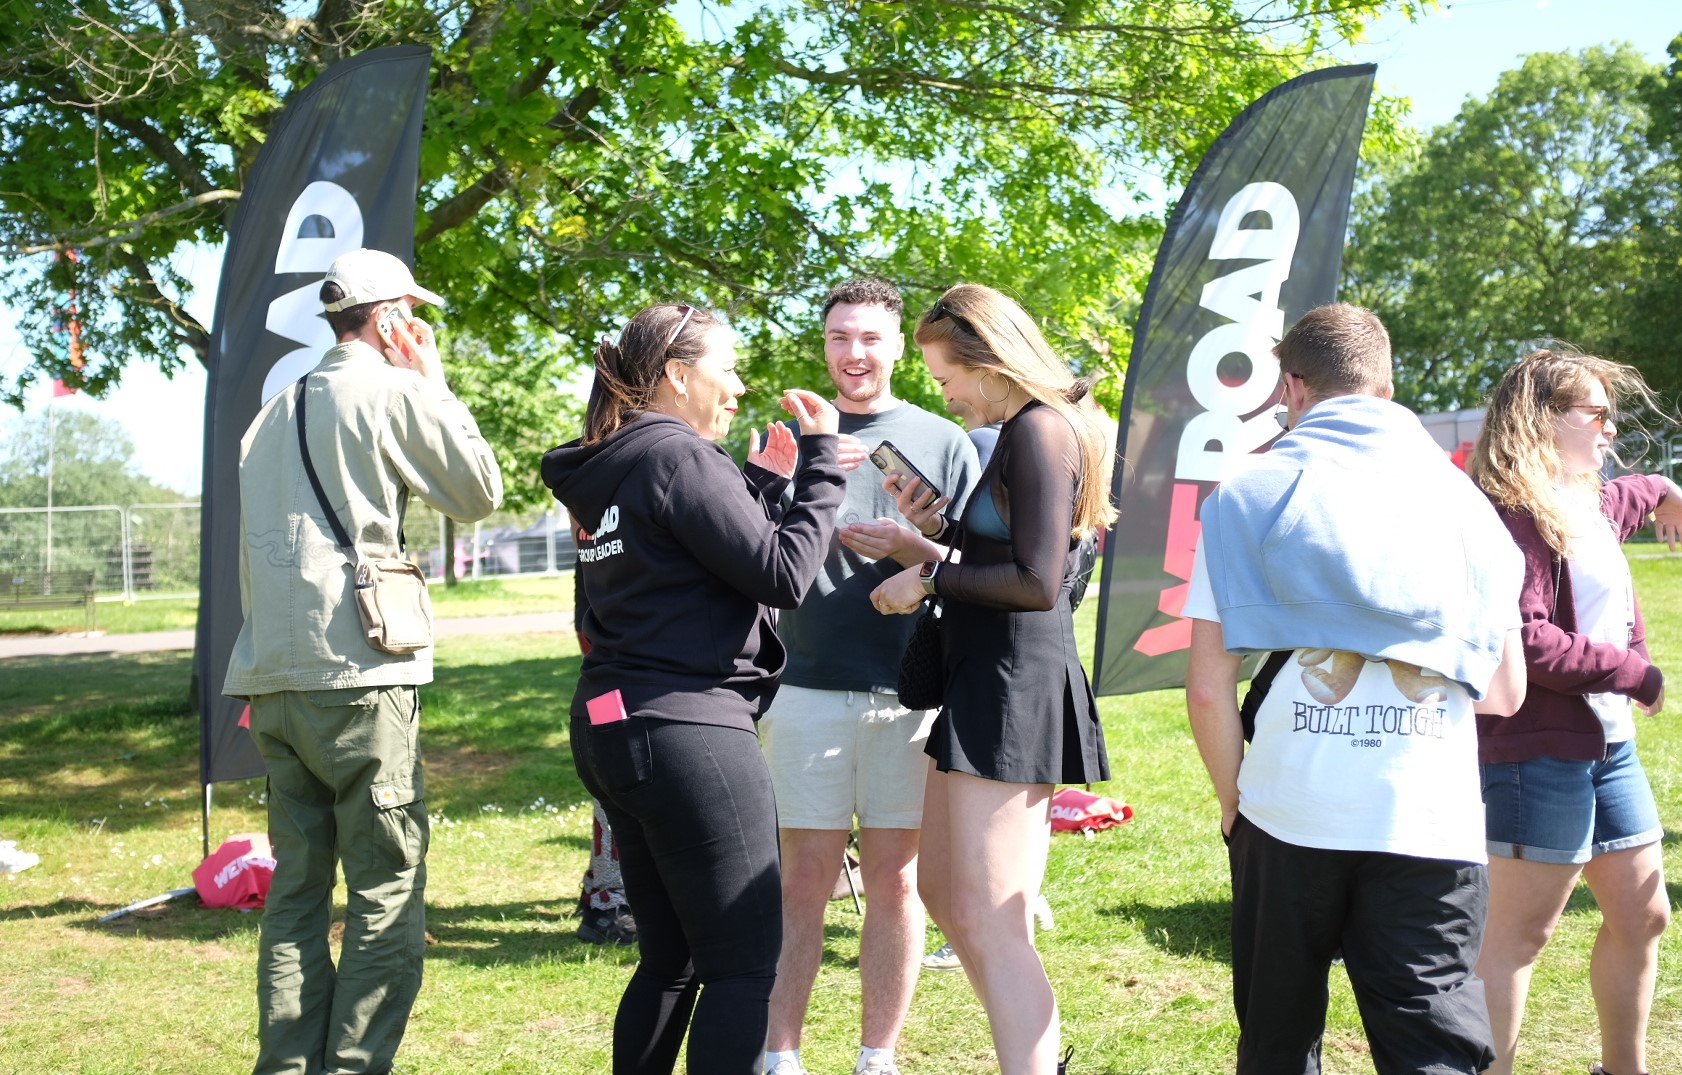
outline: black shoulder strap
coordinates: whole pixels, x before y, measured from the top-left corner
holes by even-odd
[[[297,382],[296,421],[300,451],[304,468],[313,491],[338,543],[354,563],[358,558],[358,554],[349,536],[328,503],[309,453],[305,431],[305,407],[307,374]]]
[[[1254,674],[1240,708],[1241,722],[1243,726],[1243,737],[1246,743],[1252,741],[1255,731],[1256,716],[1274,681],[1293,651],[1282,650],[1271,652]]]

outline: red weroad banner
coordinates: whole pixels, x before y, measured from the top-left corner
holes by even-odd
[[[1278,398],[1278,364],[1271,350],[1289,324],[1307,310],[1335,300],[1353,181],[1375,68],[1365,65],[1322,70],[1298,77],[1270,91],[1241,114],[1208,151],[1170,218],[1142,307],[1124,390],[1118,463],[1112,486],[1122,514],[1105,547],[1094,682],[1097,694],[1121,694],[1183,685],[1191,622],[1181,616],[1199,532],[1198,511],[1203,499],[1242,456],[1263,450],[1281,431],[1272,414]]]

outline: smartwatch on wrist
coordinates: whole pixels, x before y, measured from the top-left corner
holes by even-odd
[[[921,566],[919,572],[919,580],[923,593],[931,596],[935,594],[935,581],[936,573],[941,562],[936,560],[926,560]]]

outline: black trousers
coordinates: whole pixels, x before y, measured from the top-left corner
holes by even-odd
[[[755,735],[745,730],[634,717],[602,726],[573,720],[572,745],[579,774],[608,816],[618,846],[627,900],[634,909],[641,960],[622,998],[614,1024],[613,1075],[671,1075],[687,1029],[689,1075],[758,1075],[768,1027],[768,1006],[782,941],[781,885],[775,804],[769,775]]]
[[[1298,846],[1271,837],[1240,814],[1231,833],[1229,852],[1232,873],[1234,1002],[1240,1029],[1238,1075],[1319,1075],[1331,961],[1341,948],[1379,1075],[1477,1073],[1494,1061],[1483,983],[1474,975],[1487,907],[1487,870],[1483,865],[1373,852],[1325,850]]]

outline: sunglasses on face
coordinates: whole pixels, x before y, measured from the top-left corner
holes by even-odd
[[[1603,433],[1613,421],[1612,409],[1608,406],[1588,405],[1572,405],[1567,410],[1581,411],[1589,414],[1591,422],[1600,428]]]

